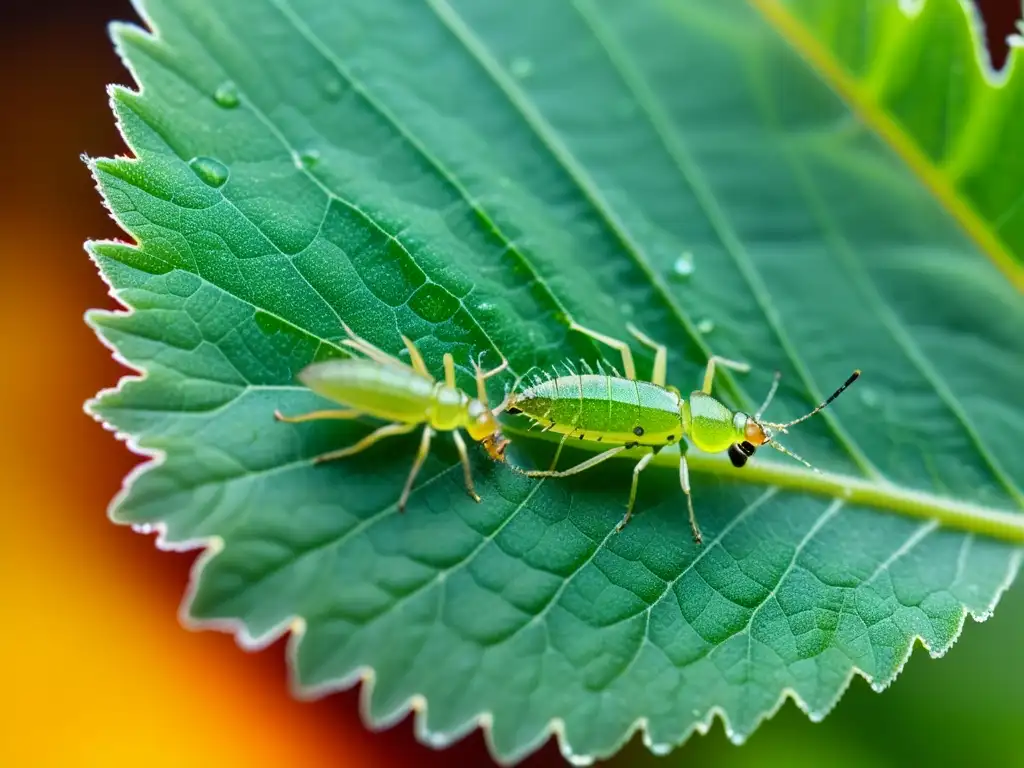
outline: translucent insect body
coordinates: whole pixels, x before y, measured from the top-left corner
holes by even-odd
[[[474,441],[480,442],[492,459],[503,462],[507,441],[502,434],[494,412],[488,406],[485,380],[507,368],[507,361],[486,373],[476,364],[477,397],[471,397],[456,387],[454,361],[450,353],[443,355],[445,380],[439,383],[432,378],[415,344],[408,338],[401,336],[410,356],[410,366],[360,338],[345,324],[345,330],[349,337],[342,344],[366,356],[311,364],[300,372],[298,379],[316,393],[349,408],[317,411],[297,416],[285,416],[275,410],[278,421],[293,423],[324,419],[353,419],[366,415],[390,421],[353,445],[317,456],[316,463],[344,458],[359,453],[385,438],[408,433],[423,425],[422,440],[397,505],[400,512],[404,510],[414,481],[428,453],[432,437],[436,431],[451,431],[462,465],[467,492],[476,502],[481,500],[474,487],[466,446],[459,432],[463,428]]]
[[[656,351],[651,382],[638,381],[629,344],[575,324],[571,328],[620,351],[625,376],[595,373],[584,364],[584,372],[535,380],[532,385],[516,393],[516,386],[496,412],[522,414],[544,430],[564,435],[550,469],[529,471],[513,468],[531,477],[565,477],[583,472],[626,450],[640,446],[650,448],[635,465],[626,513],[616,529],[621,530],[630,519],[636,498],[639,475],[661,449],[680,442],[680,483],[687,500],[690,524],[695,541],[702,542],[691,496],[684,437],[705,453],[727,452],[734,466],[742,468],[759,447],[767,445],[814,468],[776,441],[775,435],[821,411],[860,376],[856,370],[836,392],[805,416],[785,424],[764,421],[761,417],[777,390],[778,372],[764,403],[753,416],[733,411],[711,395],[716,365],[746,372],[750,365],[715,356],[709,358],[702,387],[684,400],[677,389],[666,386],[667,347],[655,342],[631,325],[626,327],[635,338]],[[615,446],[569,469],[560,471],[554,470],[563,445],[570,438]]]

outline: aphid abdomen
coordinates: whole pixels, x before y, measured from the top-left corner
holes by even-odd
[[[520,393],[514,400],[513,407],[537,423],[554,432],[582,439],[617,444],[638,443],[646,445],[660,445],[678,441],[683,434],[678,398],[676,394],[654,384],[598,374],[560,377],[540,383]]]
[[[382,419],[409,424],[425,421],[431,407],[435,384],[424,376],[397,366],[381,365],[372,361],[359,358],[332,360],[308,366],[299,376],[300,380],[313,391],[338,403]]]

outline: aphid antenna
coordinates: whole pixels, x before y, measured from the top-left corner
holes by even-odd
[[[800,456],[774,440],[770,440],[767,444],[776,450],[795,459],[804,465],[809,469],[816,473],[822,472],[816,467],[812,465]]]
[[[861,370],[855,370],[843,384],[825,400],[807,414],[787,423],[782,424],[770,422],[759,422],[764,425],[783,432],[786,432],[789,428],[810,418],[825,408],[849,387],[852,383],[858,379],[861,374]],[[773,385],[772,393],[776,387]]]
[[[509,469],[518,474],[524,476],[528,476],[528,471],[520,467],[519,467],[512,463],[508,463],[507,465]]]

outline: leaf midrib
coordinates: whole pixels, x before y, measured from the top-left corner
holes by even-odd
[[[687,462],[691,471],[721,477],[740,482],[778,487],[841,499],[847,502],[891,511],[914,517],[934,519],[944,526],[977,533],[1017,543],[1024,543],[1024,515],[1014,511],[972,503],[913,489],[884,480],[874,480],[827,471],[811,471],[800,466],[762,459],[737,470],[725,456],[706,454],[693,449],[687,449]],[[678,468],[679,455],[677,450],[663,450],[651,460],[650,465]],[[560,437],[528,432],[521,427],[505,426],[505,434],[557,443]],[[595,453],[606,449],[600,444],[574,440],[572,449]],[[643,454],[643,448],[621,452],[613,458],[634,460]]]

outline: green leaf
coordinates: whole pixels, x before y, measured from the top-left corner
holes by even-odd
[[[900,129],[944,104],[943,56],[916,63],[913,96],[854,102],[847,72],[901,72],[905,61],[877,41],[895,27],[893,12],[868,1],[861,24],[808,3],[560,2],[482,3],[471,0],[148,0],[144,14],[157,35],[118,25],[113,35],[142,90],[112,90],[113,108],[135,157],[91,163],[109,208],[138,244],[94,243],[89,250],[126,312],[92,312],[88,320],[123,360],[141,372],[90,403],[90,410],[152,460],[131,476],[111,509],[114,520],[160,531],[162,547],[207,547],[186,606],[188,622],[232,630],[244,644],[265,644],[291,628],[294,677],[304,694],[365,682],[366,719],[384,725],[416,707],[419,737],[440,746],[483,724],[496,757],[512,762],[557,733],[564,753],[579,762],[612,754],[635,729],[660,753],[721,718],[738,743],[789,696],[815,720],[828,713],[857,672],[882,689],[896,677],[917,638],[936,656],[953,644],[968,614],[985,619],[1018,570],[1024,538],[1024,452],[1012,448],[1024,430],[1021,254],[1024,218],[996,216],[1018,175],[1004,143],[963,140],[973,182],[937,164],[924,132]],[[475,357],[506,355],[513,376],[563,360],[610,355],[567,327],[572,320],[620,338],[628,321],[669,346],[669,380],[686,392],[696,386],[711,353],[751,362],[750,375],[720,373],[721,396],[734,407],[755,408],[777,368],[784,374],[772,418],[801,415],[857,367],[864,379],[820,416],[793,429],[788,445],[826,471],[821,476],[763,452],[741,472],[721,456],[690,454],[694,497],[706,544],[692,544],[672,456],[664,452],[642,478],[637,517],[618,535],[633,463],[618,461],[571,479],[530,481],[472,451],[481,505],[467,498],[451,441],[440,435],[403,516],[394,507],[418,438],[397,438],[350,459],[314,467],[310,458],[366,435],[371,423],[276,424],[271,412],[301,413],[324,404],[294,381],[308,362],[341,354],[342,323],[395,354],[401,332],[415,339],[433,372],[451,351],[466,389]],[[929,0],[927,12],[946,21],[913,38],[926,49],[950,28],[967,41],[966,21],[955,0]],[[1020,76],[998,90],[980,78],[974,58],[959,58],[975,92],[1014,115]],[[546,462],[551,446],[510,420],[517,460]],[[565,451],[563,467],[588,455],[583,442]]]
[[[1024,77],[1012,75],[1014,56],[1001,73],[992,70],[974,3],[949,0],[890,2],[883,0],[827,4],[806,0],[755,0],[762,12],[803,56],[822,72],[869,125],[888,140],[1017,287],[1024,289],[1021,269],[1013,267],[1024,259],[1024,198],[1018,180],[1024,172],[1024,135],[1016,128],[1024,103]]]

